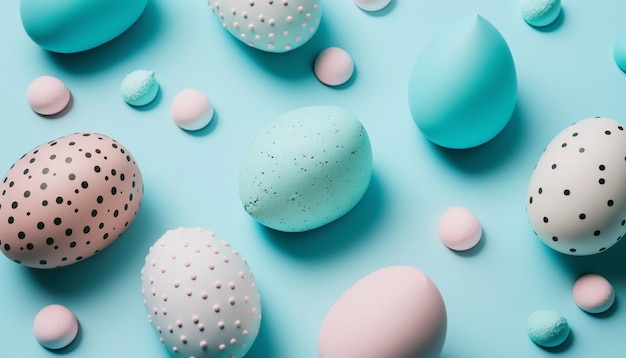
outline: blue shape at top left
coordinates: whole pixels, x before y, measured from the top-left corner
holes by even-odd
[[[74,53],[89,50],[105,43],[117,37],[133,25],[143,12],[149,0],[21,0],[20,7],[20,14],[23,26],[29,37],[38,45],[48,51],[60,53]]]

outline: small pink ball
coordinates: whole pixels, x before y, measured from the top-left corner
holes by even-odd
[[[60,349],[65,347],[71,343],[76,337],[78,333],[78,321],[72,312],[64,306],[56,304],[52,304],[45,307],[39,311],[34,320],[33,327],[33,332],[37,341],[43,346],[50,349]]]
[[[574,301],[579,308],[589,313],[601,313],[607,311],[613,304],[615,300],[615,293],[611,284],[602,276],[595,274],[587,274],[578,278],[574,284],[572,293]]]
[[[316,58],[314,64],[314,72],[319,81],[329,86],[336,86],[344,84],[352,77],[354,70],[354,64],[350,55],[343,49],[336,47],[331,47],[322,51]]]
[[[178,93],[175,97],[172,103],[171,112],[174,122],[181,128],[188,131],[193,131],[201,129],[208,125],[212,119],[214,114],[214,109],[207,96],[198,90],[197,89],[189,88]]]
[[[41,76],[32,81],[27,90],[27,100],[32,110],[41,115],[51,115],[58,114],[66,108],[70,101],[71,95],[69,89],[62,81],[55,77],[44,75],[46,76]]]
[[[456,206],[449,209],[444,213],[440,219],[438,229],[439,236],[442,242],[449,248],[456,251],[462,251],[471,249],[478,244],[482,236],[482,228],[480,223],[471,211],[463,207]]]

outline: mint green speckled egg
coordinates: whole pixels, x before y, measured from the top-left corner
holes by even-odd
[[[108,42],[123,33],[138,19],[145,9],[148,0],[20,0],[20,14],[23,26],[29,37],[37,44],[48,51],[60,53],[74,53],[88,50]]]
[[[288,232],[300,232],[318,228],[339,218],[351,210],[361,199],[368,188],[372,173],[372,151],[368,135],[362,123],[347,110],[334,106],[313,106],[300,108],[283,114],[271,122],[255,137],[242,161],[239,180],[239,194],[245,211],[263,225],[276,230]]]

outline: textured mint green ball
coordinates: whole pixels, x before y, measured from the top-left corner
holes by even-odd
[[[527,320],[527,333],[530,339],[539,346],[546,347],[555,347],[563,343],[568,338],[570,330],[567,320],[561,313],[553,310],[537,310],[530,315]]]
[[[520,11],[523,18],[529,25],[536,27],[542,27],[547,26],[554,22],[559,16],[561,9],[561,0],[520,0]]]

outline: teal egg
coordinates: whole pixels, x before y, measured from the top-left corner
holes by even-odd
[[[335,106],[314,106],[300,108],[281,115],[267,125],[252,141],[242,161],[239,179],[239,192],[241,201],[246,212],[260,223],[273,229],[286,232],[300,232],[318,228],[339,218],[348,212],[360,201],[369,185],[372,174],[372,151],[368,135],[362,123],[347,110]]]
[[[420,131],[431,141],[440,146],[456,149],[462,149],[478,146],[494,138],[507,124],[515,108],[517,97],[517,77],[513,57],[505,40],[497,29],[489,22],[476,14],[464,18],[446,29],[434,38],[423,50],[415,62],[409,81],[409,105],[412,116]]]
[[[20,14],[23,26],[29,37],[38,45],[48,51],[60,53],[74,53],[88,50],[108,42],[126,31],[139,17],[143,12],[149,0],[20,0]]]

